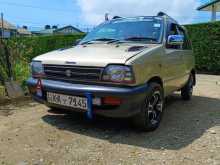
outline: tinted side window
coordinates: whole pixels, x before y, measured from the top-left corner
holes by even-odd
[[[178,26],[179,33],[184,36],[184,44],[182,45],[182,49],[185,50],[191,50],[191,48],[192,50],[191,43],[186,32],[182,27]]]
[[[186,48],[186,49],[191,50],[192,50],[192,45],[190,40],[186,32],[185,33],[185,38],[187,43]]]

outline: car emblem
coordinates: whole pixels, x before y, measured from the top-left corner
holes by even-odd
[[[71,64],[73,65],[78,64],[76,62],[72,61],[66,61],[66,64]]]
[[[71,77],[72,72],[70,71],[72,70],[66,70],[65,73],[67,77]]]

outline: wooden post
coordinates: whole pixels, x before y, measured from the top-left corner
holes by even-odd
[[[216,5],[212,5],[212,16],[211,21],[216,21]]]
[[[105,15],[105,21],[109,21],[109,14],[107,12]]]
[[[2,22],[0,26],[1,26],[0,30],[1,28],[1,35],[0,38],[1,36],[0,43],[0,50],[3,46],[2,42],[3,44],[3,24]],[[2,83],[3,85],[4,82],[4,80],[1,74],[0,76],[0,85]],[[3,15],[1,12],[1,23],[2,21],[3,17],[2,19]]]
[[[1,15],[1,24],[2,30],[1,41],[2,47],[3,47],[6,59],[6,61],[8,72],[7,71],[9,79],[12,80],[13,80],[12,73],[12,69],[10,59],[10,53],[7,47],[4,43],[3,38],[4,40],[4,16],[2,12]]]
[[[1,40],[3,43],[4,33],[4,24],[3,13],[1,13],[1,31],[2,31],[1,36]]]

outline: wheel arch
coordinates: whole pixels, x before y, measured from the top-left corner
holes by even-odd
[[[158,76],[153,76],[155,77],[150,78],[147,83],[149,84],[150,83],[154,82],[160,84],[162,88],[164,87],[162,78]]]

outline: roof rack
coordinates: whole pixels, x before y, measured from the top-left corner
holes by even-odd
[[[158,16],[167,16],[170,17],[165,13],[160,11],[157,15]]]
[[[115,20],[113,19],[118,19],[123,18],[119,16],[115,16],[111,19]]]

